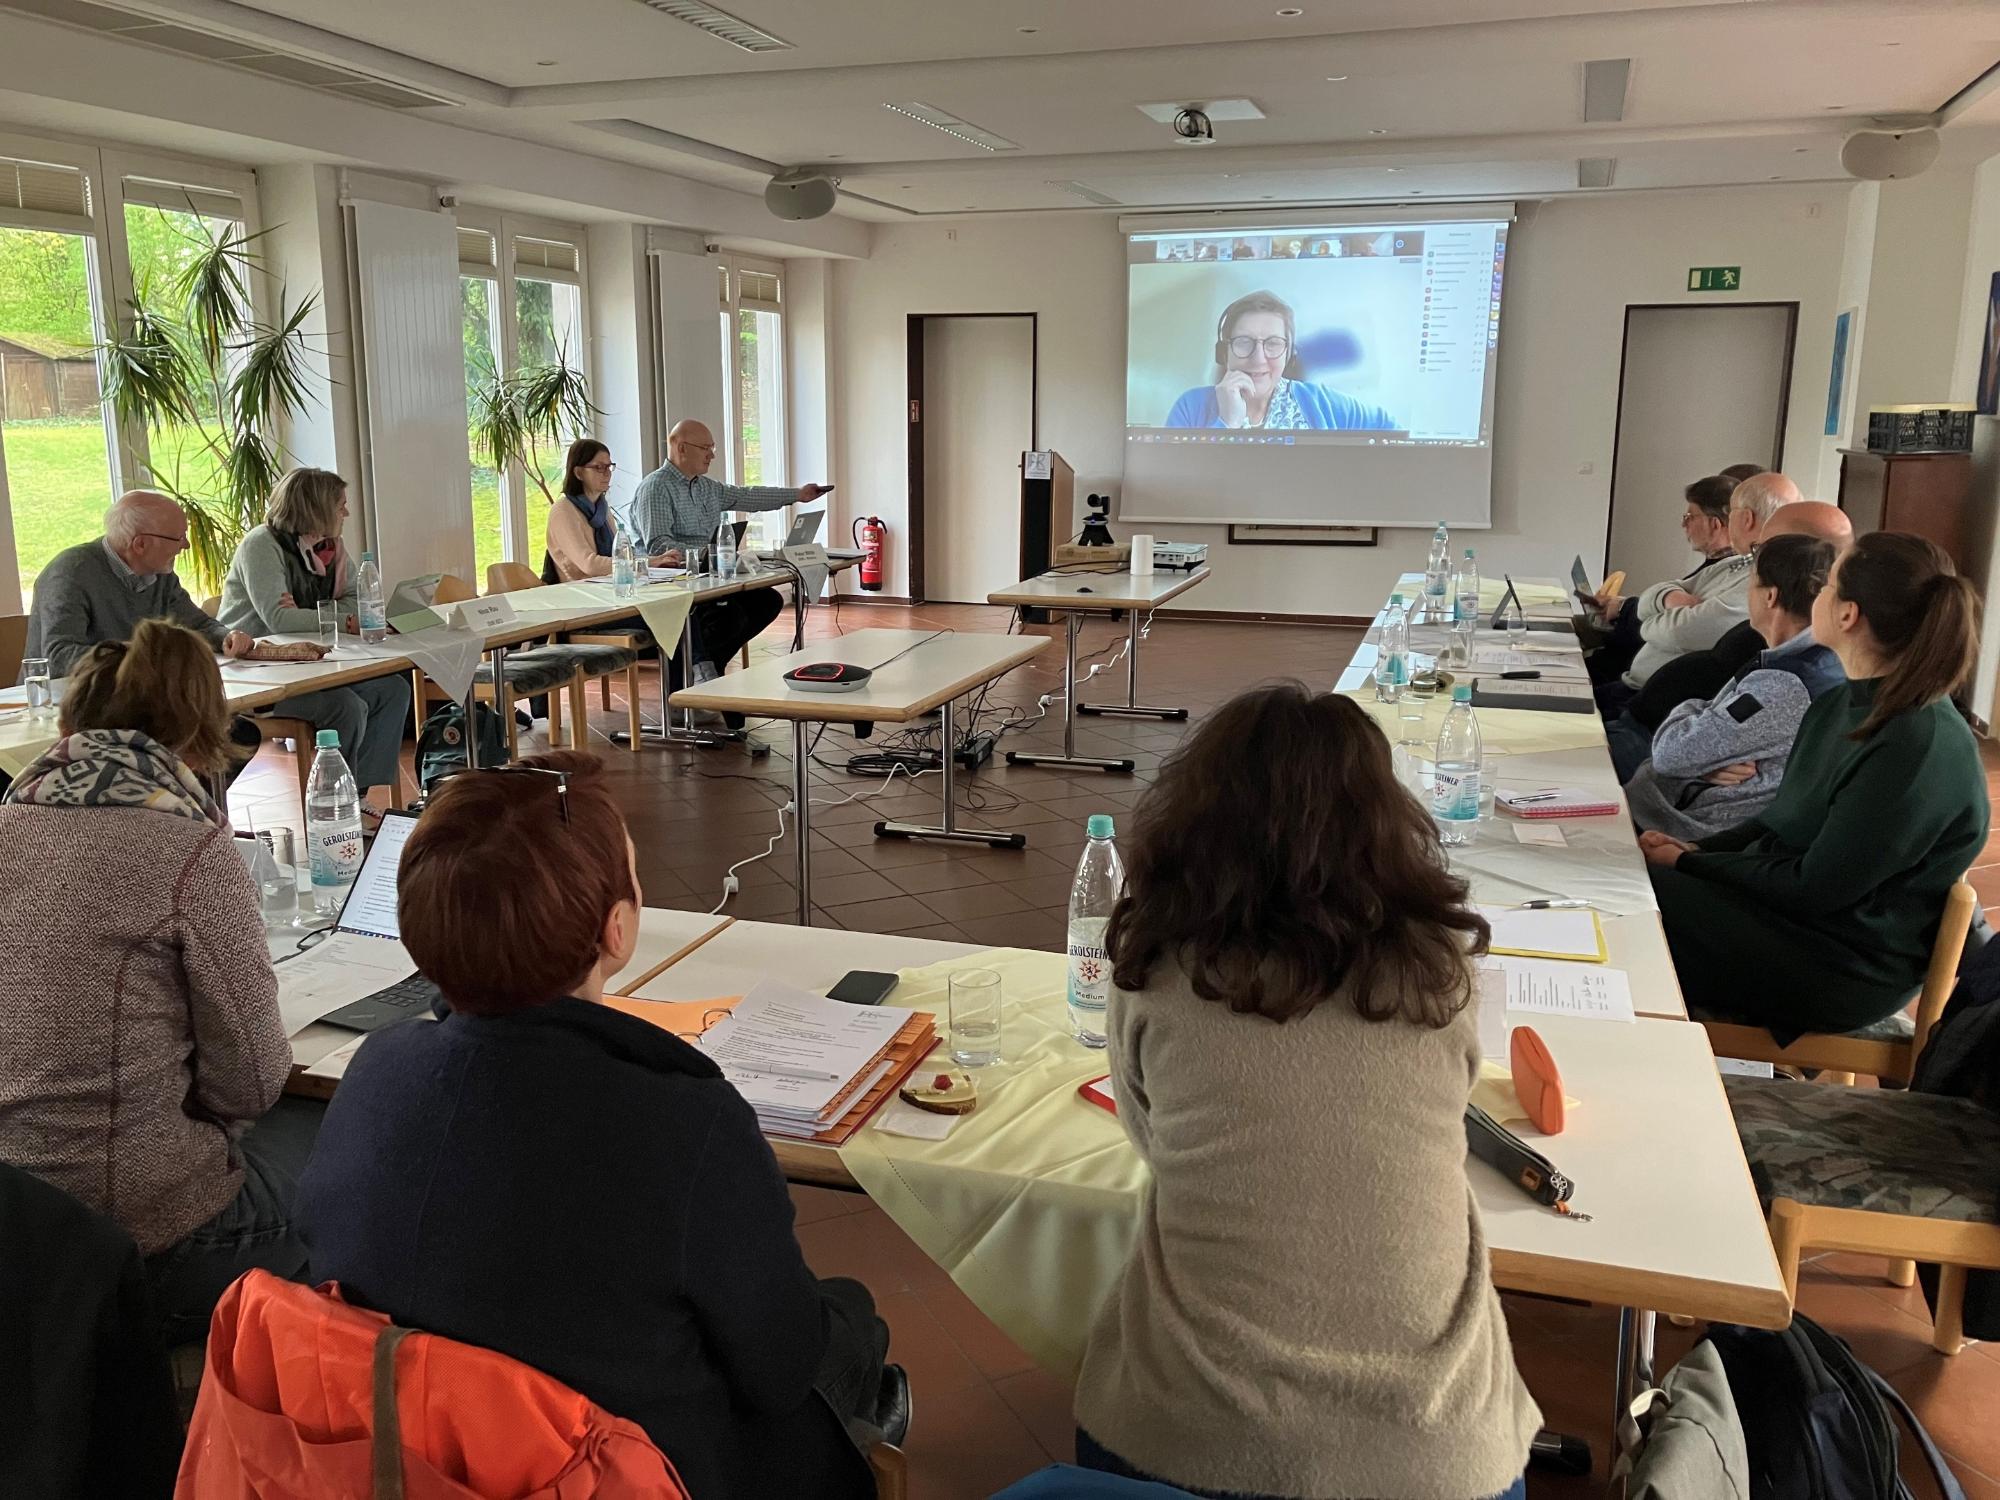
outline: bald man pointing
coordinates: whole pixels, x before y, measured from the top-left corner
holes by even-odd
[[[731,486],[707,477],[717,449],[712,432],[699,421],[683,420],[668,435],[668,461],[639,482],[632,507],[632,525],[642,556],[657,556],[712,544],[725,511],[769,511],[811,502],[830,492],[833,486],[808,483],[795,489],[773,486]],[[737,652],[775,619],[783,606],[774,588],[754,590],[701,605],[693,613],[697,678],[718,672]],[[670,655],[670,675],[679,658]]]

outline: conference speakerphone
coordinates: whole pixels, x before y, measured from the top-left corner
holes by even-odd
[[[821,662],[803,665],[784,674],[786,683],[797,690],[826,693],[842,693],[858,691],[872,678],[873,672],[868,668],[839,662]]]

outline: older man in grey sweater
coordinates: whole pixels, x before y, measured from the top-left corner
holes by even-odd
[[[253,654],[256,642],[244,632],[228,630],[190,599],[174,571],[175,560],[188,545],[188,517],[173,500],[155,491],[135,490],[122,495],[105,514],[103,538],[69,548],[55,557],[37,578],[29,624],[25,656],[49,658],[52,676],[66,676],[90,648],[104,641],[127,641],[143,619],[164,619],[195,631],[226,656],[241,658]]]

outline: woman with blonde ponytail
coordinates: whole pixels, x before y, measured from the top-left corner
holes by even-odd
[[[1768,1026],[1782,1043],[1805,1031],[1841,1032],[1859,1029],[1900,1009],[1921,984],[1946,893],[1986,842],[1990,822],[1985,776],[1974,736],[1950,698],[1971,672],[1977,650],[1980,606],[1976,593],[1937,546],[1913,535],[1872,532],[1840,557],[1812,609],[1813,638],[1839,655],[1849,681],[1817,698],[1805,717],[1776,799],[1759,818],[1692,845],[1652,832],[1640,837],[1685,997],[1692,1011]]]
[[[251,1266],[294,1277],[306,1269],[305,1249],[290,1227],[291,1190],[310,1151],[323,1105],[279,1098],[291,1061],[256,891],[222,809],[201,779],[229,764],[229,715],[211,645],[185,627],[147,619],[127,642],[98,643],[67,676],[57,743],[23,771],[0,806],[0,1067],[0,1159],[45,1179],[120,1224],[139,1245],[170,1343],[200,1336],[220,1291]]]

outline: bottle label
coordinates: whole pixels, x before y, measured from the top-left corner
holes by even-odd
[[[359,601],[358,611],[360,628],[364,631],[379,631],[384,629],[386,625],[384,606],[379,597],[373,598],[365,596]]]
[[[1407,658],[1404,653],[1394,652],[1385,656],[1379,680],[1386,685],[1401,686],[1409,684],[1409,676]]]
[[[1102,941],[1108,920],[1101,918],[1074,919],[1069,925],[1068,948],[1068,1002],[1073,1011],[1102,1012],[1107,1009],[1111,980],[1111,967]]]
[[[350,825],[318,828],[309,831],[312,883],[317,886],[337,886],[350,884],[357,878],[364,851],[361,830],[358,821]]]
[[[1463,624],[1476,621],[1479,609],[1477,593],[1460,593],[1455,600],[1454,618],[1456,622]]]
[[[1434,818],[1454,822],[1477,820],[1481,788],[1481,772],[1477,769],[1449,771],[1441,767],[1434,771],[1432,804]]]

